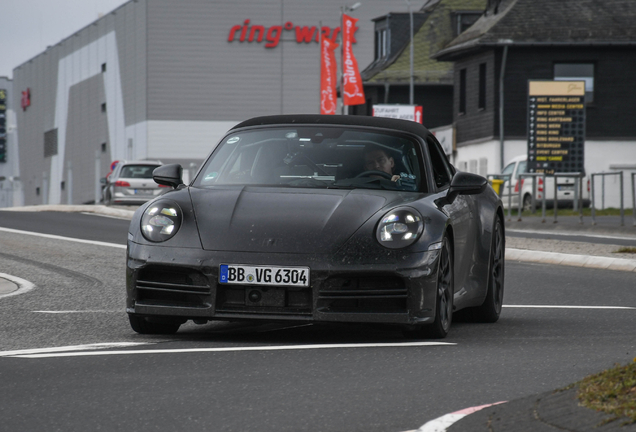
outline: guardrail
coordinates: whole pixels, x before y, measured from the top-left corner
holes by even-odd
[[[604,209],[605,195],[605,176],[620,176],[620,204],[621,226],[624,226],[624,219],[623,180],[623,171],[614,171],[612,172],[600,172],[591,174],[591,208],[592,224],[596,226],[595,215],[595,203],[594,199],[595,195],[595,183],[594,178],[599,175],[602,179],[601,203],[601,208]],[[634,195],[634,173],[632,173],[632,195]],[[634,225],[636,225],[636,217],[635,215]],[[636,210],[636,202],[634,206]]]
[[[572,173],[556,173],[553,175],[554,179],[554,223],[557,223],[558,198],[557,193],[557,178],[571,178],[578,179],[578,184],[575,183],[573,203],[573,210],[576,210],[577,206],[579,210],[579,224],[583,224],[583,210],[582,187],[584,174],[581,172],[576,172]]]
[[[522,179],[527,177],[536,178],[541,177],[544,185],[544,190],[542,196],[542,223],[546,222],[546,186],[547,186],[545,173],[522,173],[518,175],[519,188],[518,215],[518,221],[522,221],[523,197],[522,198],[523,190]],[[531,200],[532,212],[535,212],[536,202],[537,182],[533,181],[533,187]]]
[[[631,183],[632,193],[633,213],[633,226],[636,226],[636,181],[635,183],[636,176],[636,172],[632,172],[631,175]]]

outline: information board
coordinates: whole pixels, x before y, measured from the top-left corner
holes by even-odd
[[[422,106],[414,105],[373,105],[373,116],[409,120],[422,123]]]
[[[556,172],[584,172],[585,116],[585,81],[529,81],[528,92],[528,172],[552,174]]]
[[[6,101],[7,93],[6,89],[0,89],[0,162],[6,162],[7,140],[7,134]]]

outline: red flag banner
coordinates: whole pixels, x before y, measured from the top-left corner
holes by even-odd
[[[354,56],[352,50],[352,43],[354,39],[354,34],[358,19],[355,19],[343,13],[343,52],[344,62],[343,69],[344,105],[354,105],[365,104],[365,100],[362,82],[358,67],[357,61]]]
[[[337,80],[337,68],[335,54],[335,49],[340,46],[324,36],[321,39],[321,70],[320,103],[320,114],[336,114],[337,102],[336,84]]]

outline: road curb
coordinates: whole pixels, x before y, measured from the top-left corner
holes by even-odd
[[[542,251],[524,250],[520,249],[506,248],[506,252],[505,259],[511,261],[519,261],[579,267],[614,270],[621,271],[636,272],[636,260],[595,256],[591,256]]]
[[[0,211],[31,212],[43,212],[50,211],[57,212],[80,213],[93,213],[101,215],[132,219],[135,210],[131,210],[115,208],[103,205],[37,205],[35,206],[1,208]]]

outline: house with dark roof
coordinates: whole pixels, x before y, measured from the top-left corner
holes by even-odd
[[[462,170],[474,170],[480,159],[488,165],[479,171],[498,172],[509,159],[527,153],[528,117],[528,80],[585,80],[586,138],[583,155],[586,173],[623,169],[628,173],[636,169],[636,73],[636,3],[632,0],[489,0],[485,13],[469,28],[431,56],[441,62],[452,62],[454,82],[453,120],[456,136],[455,165]],[[626,199],[630,189],[626,186]]]
[[[423,121],[426,127],[433,128],[451,124],[453,119],[453,67],[451,62],[440,62],[430,57],[445,46],[477,20],[486,7],[486,0],[427,0],[419,11],[413,12],[414,30],[414,56],[413,60],[414,104],[423,106]],[[350,112],[358,114],[372,115],[372,104],[409,104],[410,66],[410,18],[408,13],[392,13],[373,19],[375,27],[375,56],[373,61],[361,72],[368,104],[355,107]]]

